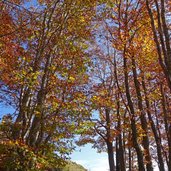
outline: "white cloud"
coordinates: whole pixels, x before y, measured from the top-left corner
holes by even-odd
[[[100,167],[93,168],[88,171],[108,171],[108,168],[104,166],[98,166]]]
[[[94,163],[91,168],[91,171],[108,171],[108,162],[106,157],[102,157],[98,159],[94,159],[93,162]]]
[[[87,158],[86,160],[75,160],[76,163],[80,164],[90,171],[106,171],[110,170],[108,168],[108,163],[107,158],[103,157],[99,158],[97,158],[91,159]]]
[[[81,165],[84,166],[88,164],[88,161],[84,160],[74,160],[75,163],[76,161],[76,163]]]
[[[108,158],[107,153],[97,153],[97,151],[96,150],[91,148],[91,145],[86,145],[86,146],[79,148],[71,155],[71,160],[81,165],[87,169],[89,171],[106,171],[110,170],[107,168],[109,168],[108,163]]]

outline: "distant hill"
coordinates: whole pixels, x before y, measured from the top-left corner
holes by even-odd
[[[84,168],[84,167],[74,162],[69,162],[65,167],[60,170],[63,171],[88,171],[88,170]]]

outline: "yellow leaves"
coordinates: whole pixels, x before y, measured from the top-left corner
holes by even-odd
[[[148,95],[149,101],[153,101],[161,99],[161,92],[159,87],[157,87]]]
[[[55,71],[56,70],[56,66],[54,65],[53,65],[48,68],[52,71]]]
[[[93,105],[93,106],[98,107],[111,107],[109,108],[114,107],[115,103],[113,102],[112,97],[97,95],[98,96],[94,95],[91,100],[91,101]]]
[[[39,77],[42,73],[39,72],[41,71],[33,72],[33,71],[32,67],[27,67],[26,69],[26,67],[22,69],[21,68],[20,72],[17,70],[15,70],[12,72],[14,81],[20,84],[21,85],[27,84],[28,87],[35,89],[38,84],[38,75]]]
[[[84,50],[88,48],[88,44],[81,42],[80,44],[81,48],[85,49]]]
[[[41,113],[42,112],[38,111],[33,112],[35,113],[36,117],[41,117]]]
[[[122,132],[117,130],[117,129],[111,129],[110,132],[112,140],[113,143],[114,138],[118,136],[118,135]]]
[[[74,82],[75,80],[76,79],[72,76],[71,76],[68,78],[69,82]]]
[[[95,106],[99,104],[100,98],[99,96],[94,95],[91,100],[92,102]]]
[[[20,140],[5,140],[7,141],[2,141],[1,143],[8,146],[12,148],[13,147],[17,147],[18,146],[27,148],[27,145],[25,144]]]
[[[146,72],[145,75],[147,79],[150,79],[151,77],[151,73],[150,72]]]
[[[137,132],[138,137],[138,141],[140,141],[140,144],[143,139],[145,135],[146,136],[145,132],[142,127],[141,123],[136,123],[137,130],[138,134]]]
[[[80,18],[80,22],[85,22],[85,20],[84,16],[81,16]]]
[[[0,44],[0,48],[3,47],[3,43],[1,41]]]
[[[22,141],[18,139],[16,140],[5,140],[0,142],[1,162],[5,168],[8,168],[7,171],[10,167],[10,170],[28,170],[32,169],[30,166],[30,162],[31,162],[37,167],[35,168],[34,166],[34,170],[40,169],[40,167],[44,167],[47,166],[48,162],[46,158],[40,153],[41,154],[36,154],[35,151],[27,145]]]

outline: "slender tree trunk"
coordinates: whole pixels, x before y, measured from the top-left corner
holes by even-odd
[[[114,157],[113,146],[113,140],[110,138],[112,138],[111,135],[111,130],[110,126],[111,124],[110,115],[110,111],[107,107],[105,110],[106,117],[107,129],[107,137],[106,142],[107,146],[108,158],[110,171],[115,171]]]
[[[165,19],[164,1],[162,0],[161,1],[161,15],[158,10],[158,18],[161,18],[163,23],[162,22],[162,26],[160,25],[161,23],[159,21],[161,20],[158,20],[158,25],[159,29],[160,40],[159,41],[158,34],[158,33],[156,29],[155,22],[152,10],[150,7],[149,0],[146,0],[146,5],[148,13],[150,18],[152,31],[158,54],[159,62],[159,63],[162,68],[164,73],[167,80],[168,86],[171,93],[171,53],[170,42],[169,37],[168,30]],[[166,51],[167,52],[163,51],[165,48],[161,49],[160,42],[162,39],[166,41],[165,42],[161,42],[161,44],[164,43],[165,43]],[[165,61],[163,61],[162,54],[163,53]],[[163,28],[163,32],[160,32],[161,30],[160,28]],[[166,37],[161,39],[161,36],[165,36]]]
[[[168,142],[169,152],[169,156],[168,169],[170,169],[171,171],[171,165],[170,167],[171,161],[171,124],[167,123],[169,122],[169,116],[166,107],[166,101],[164,92],[162,83],[160,86],[160,88],[162,96],[162,105],[164,118],[165,128],[167,138]]]
[[[145,158],[147,163],[146,165],[147,171],[153,171],[153,169],[151,157],[149,148],[149,144],[148,131],[147,122],[145,114],[143,107],[143,103],[140,87],[137,74],[135,60],[133,56],[132,59],[132,66],[134,81],[136,91],[138,102],[138,107],[141,113],[140,114],[140,119],[142,128],[144,132],[143,141],[142,141],[144,149],[145,149],[145,154],[146,152]]]
[[[129,171],[132,171],[132,155],[131,148],[128,148],[128,153],[129,167]]]
[[[154,104],[154,115],[156,119],[155,123],[156,121],[156,126],[158,133],[159,137],[161,137],[161,139],[160,143],[162,143],[162,137],[161,128],[160,121],[159,117],[160,119],[159,114],[157,108],[157,103],[155,100],[153,106]],[[165,155],[165,160],[167,164],[168,168],[169,171],[170,171],[169,168],[169,160],[167,156],[168,156],[168,152],[166,156]],[[167,150],[162,147],[163,152],[164,152],[166,151]]]
[[[169,74],[169,77],[171,81],[171,47],[170,42],[171,44],[170,39],[169,30],[167,25],[166,23],[165,8],[165,1],[163,0],[161,0],[161,15],[162,25],[164,38],[167,51],[166,50],[167,66]]]
[[[108,141],[107,142],[107,147],[108,155],[109,167],[110,171],[115,171],[114,159],[113,146],[112,142]]]
[[[117,105],[117,114],[118,124],[117,128],[120,133],[118,136],[118,156],[119,156],[118,158],[120,171],[125,171],[126,169],[125,165],[124,152],[122,140],[122,136],[121,131],[122,133],[121,129],[121,125],[120,110],[120,103],[118,98]],[[119,97],[119,94],[118,95]]]
[[[116,162],[116,171],[120,171],[120,166],[119,153],[119,148],[118,137],[116,137],[116,147],[115,145],[116,151],[116,158],[115,156]]]
[[[124,71],[125,81],[124,79],[125,84],[126,94],[128,105],[130,109],[131,115],[130,117],[131,121],[132,137],[132,139],[133,145],[136,151],[138,160],[138,166],[140,171],[145,171],[144,163],[143,158],[143,154],[138,143],[137,139],[138,139],[137,135],[137,131],[135,119],[135,113],[133,103],[131,97],[129,88],[128,73],[127,62],[127,58],[125,56],[125,51],[124,53],[124,60],[123,58],[124,66]]]
[[[167,80],[168,86],[171,93],[171,49],[169,31],[166,22],[165,6],[165,2],[164,0],[160,0],[160,3],[161,9],[159,12],[158,1],[155,0],[156,10],[157,8],[158,24],[160,38],[160,42],[158,39],[158,34],[156,30],[154,18],[152,11],[149,4],[149,0],[146,0],[146,5],[151,22],[152,31],[153,31],[154,40],[156,44],[157,49],[159,58],[159,62],[162,68],[164,73]],[[171,170],[171,143],[170,145],[171,137],[171,125],[170,123],[168,132],[169,138],[169,170]],[[165,63],[163,63],[162,56],[163,54],[165,61]],[[162,49],[161,51],[160,45],[161,43]]]
[[[50,61],[50,57],[48,54],[47,59],[44,70],[44,75],[42,76],[41,87],[38,93],[37,98],[37,109],[36,109],[39,114],[37,115],[35,115],[34,119],[33,119],[29,134],[29,136],[27,138],[27,142],[28,142],[30,146],[35,146],[36,144],[37,139],[38,141],[39,134],[42,134],[42,131],[41,130],[43,125],[40,124],[45,124],[41,122],[43,122],[43,104],[47,91],[46,93],[46,88],[48,72],[48,68]],[[42,136],[44,135],[40,135],[40,137]],[[40,139],[39,140],[40,142]]]
[[[162,147],[161,140],[161,139],[158,134],[157,131],[154,121],[151,114],[150,103],[148,98],[147,95],[146,85],[145,84],[144,77],[142,77],[142,84],[144,92],[145,97],[145,101],[146,105],[148,118],[150,122],[151,128],[153,132],[156,143],[157,149],[158,162],[159,170],[161,171],[165,171],[163,158],[162,154],[162,150],[161,145]]]
[[[120,92],[116,95],[117,103],[117,114],[118,124],[117,128],[120,133],[118,137],[116,139],[116,145],[117,143],[116,147],[117,151],[116,156],[117,154],[116,163],[117,161],[116,166],[116,170],[120,171],[119,170],[119,167],[121,171],[125,171],[126,167],[125,158],[125,145],[123,141],[124,133],[123,131],[123,138],[122,135],[121,125],[120,108],[120,103],[119,99],[121,95],[121,92]],[[114,75],[116,82],[116,86],[120,91],[119,82],[118,84],[117,68],[116,60],[115,57],[116,57],[114,54]],[[126,115],[125,113],[124,117],[125,119],[125,115]]]
[[[169,139],[169,171],[171,170],[171,123],[169,126],[169,135],[168,133]]]

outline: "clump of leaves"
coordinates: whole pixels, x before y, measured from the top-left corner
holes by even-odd
[[[28,146],[23,140],[19,139],[15,140],[9,137],[12,137],[12,133],[11,129],[12,129],[14,125],[13,124],[11,115],[5,115],[2,120],[0,124],[0,169],[12,171],[18,170],[17,171],[23,170],[28,171],[39,171],[52,168],[61,167],[65,165],[65,161],[56,154],[54,152],[56,147],[52,145],[47,143],[45,147],[45,145],[38,149]]]
[[[39,171],[47,169],[55,168],[57,166],[61,166],[65,164],[66,163],[55,154],[50,152],[46,155],[40,154],[40,150],[37,154],[35,151],[35,149],[32,149],[26,145],[26,144],[21,141],[17,140],[16,141],[6,140],[7,141],[2,141],[0,144],[0,165],[4,167],[1,169],[10,170],[14,170],[21,171],[19,170],[32,171]]]
[[[46,161],[42,158],[34,154],[33,150],[29,149],[25,144],[19,141],[13,141],[7,140],[9,141],[3,141],[0,145],[0,159],[4,169],[11,170],[11,169],[16,170],[23,170],[25,167],[25,170],[35,170],[33,171],[39,170],[43,167],[42,166],[46,165]]]

